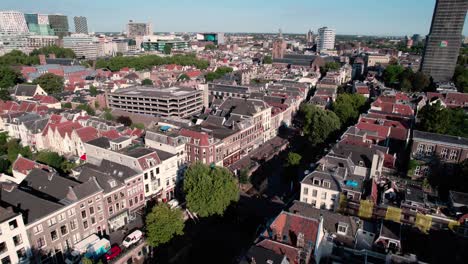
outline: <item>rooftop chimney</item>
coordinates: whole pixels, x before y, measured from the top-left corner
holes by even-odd
[[[39,57],[40,65],[44,65],[48,64],[46,62],[46,58],[44,54],[39,54],[38,57]]]

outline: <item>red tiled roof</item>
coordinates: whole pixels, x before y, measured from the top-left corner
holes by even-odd
[[[110,130],[108,131],[100,131],[101,136],[111,139],[116,139],[122,136],[120,134],[118,131],[114,130]]]
[[[466,93],[447,93],[445,99],[445,104],[450,107],[466,107],[468,104],[468,94]]]
[[[299,249],[298,249],[294,247],[277,242],[269,239],[265,239],[256,245],[273,251],[278,254],[286,256],[290,264],[291,263],[299,263]]]
[[[182,129],[181,128],[180,133],[182,136],[190,137],[191,139],[191,143],[194,144],[195,144],[195,139],[199,140],[199,146],[208,146],[210,145],[209,140],[209,135],[204,132],[199,132],[187,129]]]
[[[75,131],[82,142],[87,142],[94,139],[98,138],[98,131],[96,128],[92,127],[84,127],[80,128],[75,130]]]
[[[60,102],[57,99],[51,96],[41,95],[35,95],[33,98],[37,100],[42,104],[54,104]]]
[[[203,73],[202,72],[198,70],[193,70],[195,71],[190,71],[186,72],[186,75],[191,78],[194,78],[199,76]]]
[[[41,164],[29,159],[19,156],[15,161],[12,166],[12,170],[26,175],[30,172],[29,171],[35,168],[38,168],[51,169],[46,165]]]
[[[18,111],[19,108],[19,104],[13,101],[4,101],[0,100],[0,113],[7,113],[13,111]]]
[[[379,137],[384,138],[384,139],[388,137],[390,132],[389,129],[390,131],[389,127],[383,126],[376,124],[362,123],[358,123],[356,126],[358,129],[366,131],[372,131],[377,133]]]
[[[357,93],[360,94],[369,94],[369,89],[366,85],[366,87],[357,87]]]
[[[316,219],[309,218],[302,216],[293,214],[286,212],[281,212],[272,223],[269,228],[273,237],[272,238],[267,230],[263,235],[264,237],[268,237],[271,239],[277,238],[275,240],[294,246],[296,246],[296,241],[291,241],[296,238],[300,233],[304,235],[304,242],[306,246],[310,243],[315,244],[317,237],[318,226],[319,224]]]

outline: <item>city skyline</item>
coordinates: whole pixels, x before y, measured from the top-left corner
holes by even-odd
[[[326,26],[335,29],[337,34],[360,35],[400,36],[416,34],[427,35],[429,32],[435,0],[426,0],[410,2],[402,0],[388,1],[361,0],[358,6],[355,2],[342,0],[316,1],[294,0],[287,3],[273,3],[263,0],[252,2],[246,0],[224,3],[208,0],[199,1],[195,4],[189,1],[183,0],[176,3],[168,2],[148,2],[140,0],[129,2],[121,0],[110,2],[97,2],[86,0],[76,2],[67,0],[61,1],[48,0],[42,1],[39,7],[35,1],[29,0],[20,1],[6,0],[2,6],[2,10],[14,10],[26,13],[42,13],[53,14],[60,13],[66,15],[71,19],[75,16],[87,16],[89,30],[95,32],[119,32],[124,31],[127,21],[132,20],[138,22],[152,22],[155,32],[199,32],[208,31],[231,32],[274,33],[280,28],[286,33],[305,33],[311,28],[315,33],[319,27]],[[463,35],[468,35],[466,20]],[[398,21],[391,20],[398,14]],[[215,23],[222,20],[223,23]]]

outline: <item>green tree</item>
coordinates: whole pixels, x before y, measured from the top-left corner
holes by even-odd
[[[265,56],[263,59],[263,64],[272,64],[273,61],[271,56]]]
[[[299,166],[301,161],[302,157],[300,154],[293,152],[289,152],[287,158],[285,166],[288,167],[294,167]]]
[[[398,83],[400,79],[400,75],[403,73],[404,69],[402,66],[398,65],[388,65],[385,69],[383,73],[383,79],[386,85],[390,87],[395,87],[397,83]]]
[[[459,92],[468,93],[468,69],[463,66],[461,66],[465,64],[461,64],[456,67],[453,79],[456,86]],[[468,56],[465,56],[466,59],[468,64]]]
[[[60,76],[58,76],[52,73],[45,73],[33,81],[34,84],[39,84],[49,95],[63,92],[64,84],[64,78]]]
[[[190,80],[190,77],[186,74],[184,73],[182,74],[178,77],[178,81],[183,81]]]
[[[7,145],[8,139],[9,137],[7,132],[0,132],[0,156],[7,154]]]
[[[332,107],[333,112],[339,117],[341,124],[348,125],[354,123],[358,119],[359,115],[366,103],[366,98],[361,95],[357,94],[351,94],[343,93],[338,96],[336,100],[333,104]]]
[[[148,86],[152,86],[153,85],[153,81],[150,79],[146,79],[142,80],[142,85]]]
[[[32,157],[32,153],[29,147],[27,146],[24,147],[21,145],[19,140],[13,138],[8,141],[6,145],[7,149],[7,157],[11,164],[12,163],[16,160],[19,154],[26,158],[30,158]]]
[[[130,117],[126,116],[119,116],[118,118],[117,116],[116,122],[123,124],[125,126],[130,127],[133,123]]]
[[[94,101],[95,109],[99,109],[100,105],[98,101],[96,99],[95,103]]]
[[[62,108],[66,108],[71,109],[72,107],[72,106],[71,102],[65,102],[67,103],[62,103]]]
[[[334,62],[326,62],[324,66],[320,68],[320,69],[322,76],[325,76],[328,71],[332,70],[332,71],[340,69],[341,66],[340,63]]]
[[[95,110],[88,104],[86,104],[84,103],[79,105],[75,108],[81,110],[86,111],[88,115],[94,116],[95,114]]]
[[[81,264],[93,264],[93,261],[90,259],[86,257],[83,257],[81,260]]]
[[[112,114],[110,108],[109,110],[108,108],[104,110],[103,117],[104,119],[110,121],[114,120],[114,118]]]
[[[228,206],[233,202],[238,201],[239,197],[239,193],[235,178],[229,170],[223,167],[209,166],[198,162],[191,165],[185,172],[184,184],[183,188],[186,195],[186,199],[188,208],[202,217],[205,217],[213,215],[222,215]]]
[[[419,112],[418,117],[420,118],[419,129],[425,131],[429,132],[442,134],[446,134],[450,126],[450,114],[449,110],[441,106],[439,102],[435,104],[429,105],[424,106]]]
[[[0,158],[0,173],[8,173],[9,169],[11,165],[11,163],[8,159],[2,158]]]
[[[63,162],[65,161],[64,157],[60,156],[58,153],[50,151],[39,151],[36,156],[36,160],[39,162],[43,163],[52,167],[58,170],[60,170]]]
[[[59,47],[54,45],[51,46],[43,47],[39,49],[36,49],[31,52],[30,56],[36,56],[40,54],[46,55],[47,56],[50,54],[55,54],[57,58],[74,58],[77,56],[76,55],[72,49]]]
[[[186,55],[177,55],[162,57],[155,55],[147,55],[132,57],[114,57],[110,59],[98,59],[96,63],[96,68],[106,68],[112,71],[118,71],[124,67],[128,67],[133,68],[137,70],[151,70],[155,66],[163,65],[168,64],[175,64],[185,66],[194,66],[201,70],[205,69],[209,66],[209,62],[205,60],[198,59],[195,54],[190,54]]]
[[[207,44],[206,46],[205,44],[204,50],[215,50],[216,48],[217,47],[213,44]]]
[[[340,128],[340,120],[335,113],[330,111],[321,109],[313,105],[309,104],[302,104],[300,110],[300,116],[303,120],[304,124],[303,128],[303,132],[311,144],[315,146],[315,145],[323,143],[328,137],[337,132]]]
[[[183,234],[184,224],[183,214],[181,210],[177,208],[172,209],[166,204],[161,204],[154,207],[151,212],[147,215],[145,220],[146,226],[146,231],[147,236],[146,240],[150,246],[155,247],[166,243],[170,241],[174,236]]]
[[[142,123],[134,123],[129,127],[134,128],[140,129],[144,130],[145,129],[145,125]]]
[[[216,71],[208,73],[205,76],[205,80],[208,82],[210,82],[216,79],[218,79],[229,73],[233,71],[234,70],[230,67],[221,66],[216,69]]]
[[[0,88],[10,88],[14,86],[18,83],[21,82],[21,74],[17,71],[8,66],[0,66]]]
[[[171,44],[167,44],[165,45],[163,50],[164,54],[168,55],[171,54],[172,49],[172,45]]]
[[[406,92],[411,92],[413,90],[413,86],[411,81],[408,79],[403,79],[400,84],[400,90]]]
[[[430,80],[428,76],[421,72],[416,72],[412,77],[412,91],[417,92],[419,92],[426,91],[430,84]]]
[[[242,184],[247,184],[249,181],[248,169],[244,168],[240,170],[239,177],[239,182]]]
[[[94,97],[98,95],[99,93],[99,92],[95,86],[91,85],[89,89],[90,95]]]

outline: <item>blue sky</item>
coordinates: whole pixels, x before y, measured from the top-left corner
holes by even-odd
[[[310,28],[315,31],[322,26],[334,27],[339,34],[388,35],[411,35],[415,33],[426,35],[429,31],[435,0],[228,0],[78,0],[1,0],[1,9],[37,13],[60,13],[70,16],[87,16],[90,31],[122,31],[130,18],[136,21],[151,21],[156,32],[185,32],[208,31],[235,32],[276,32],[280,27],[285,32],[304,33]],[[468,27],[465,21],[464,35],[468,35]]]

